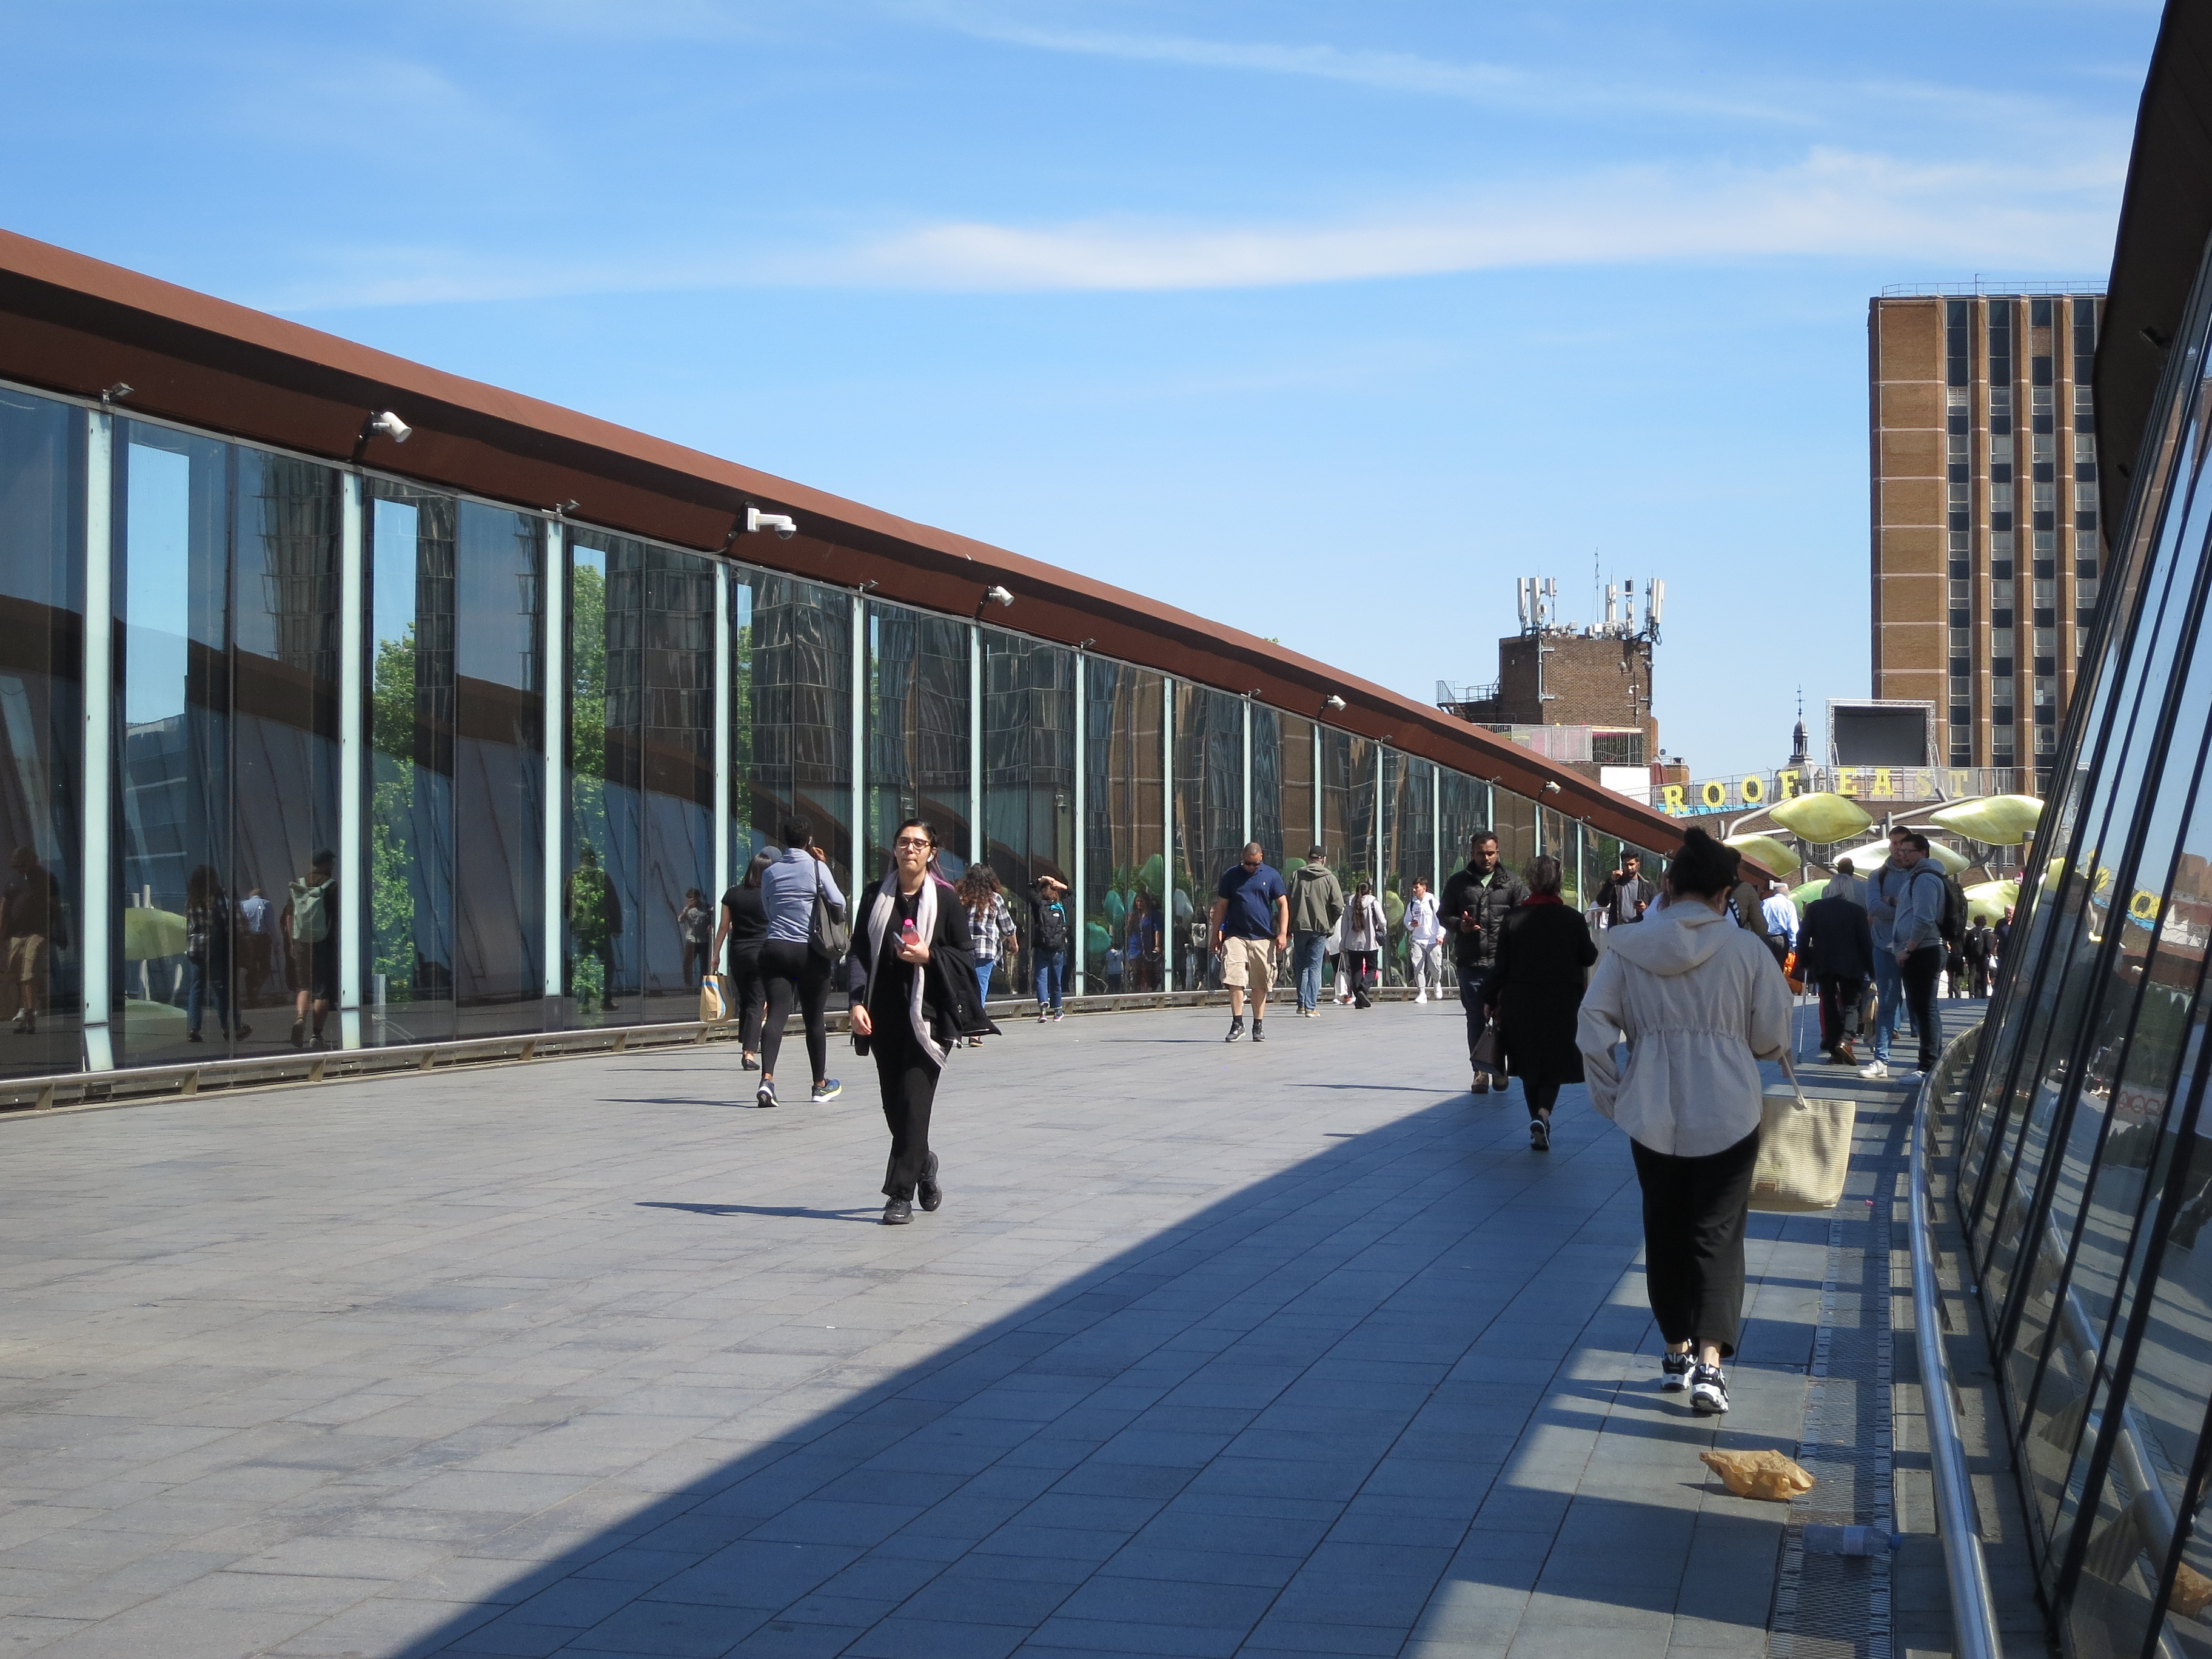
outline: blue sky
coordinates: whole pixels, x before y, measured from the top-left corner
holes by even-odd
[[[1780,759],[1801,683],[1808,702],[1868,690],[1865,302],[1885,284],[1995,277],[2102,280],[2156,6],[2142,3],[1768,4],[1146,3],[1139,0],[444,0],[345,6],[74,3],[0,9],[11,94],[1,109],[0,224],[1170,599],[1425,699],[1437,680],[1489,680],[1520,574],[1554,575],[1570,618],[1587,617],[1592,571],[1668,582],[1657,699],[1662,742],[1702,775]]]

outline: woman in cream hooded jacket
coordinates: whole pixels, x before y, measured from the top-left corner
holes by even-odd
[[[1759,938],[1737,926],[1728,908],[1735,859],[1694,829],[1668,878],[1670,903],[1637,927],[1615,929],[1581,1004],[1577,1037],[1592,1104],[1629,1133],[1643,1197],[1647,1292],[1665,1345],[1660,1382],[1668,1392],[1690,1389],[1693,1410],[1711,1414],[1729,1409],[1722,1361],[1735,1352],[1741,1308],[1746,1213],[1761,1121],[1763,1087],[1758,1060],[1785,1052],[1792,1000],[1781,969]],[[1616,1057],[1623,1036],[1628,1043],[1625,1066]]]

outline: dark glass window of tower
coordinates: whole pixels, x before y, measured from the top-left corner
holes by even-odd
[[[2013,380],[2013,307],[2009,301],[1999,300],[1990,302],[1988,318],[1989,380],[1992,386],[2009,386]]]
[[[1970,305],[1968,301],[1954,300],[1946,302],[1946,333],[1947,385],[1963,388],[1970,384]]]
[[[2074,379],[2078,386],[2087,386],[2093,381],[2097,332],[2097,300],[2083,296],[2072,301],[2072,341],[2074,361]],[[2092,429],[2077,419],[2077,428],[2083,430]]]

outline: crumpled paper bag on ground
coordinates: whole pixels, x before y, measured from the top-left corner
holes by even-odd
[[[1787,1503],[1815,1486],[1814,1478],[1789,1457],[1773,1449],[1753,1451],[1707,1450],[1698,1453],[1700,1460],[1717,1473],[1731,1492],[1740,1496]]]
[[[2171,1605],[2185,1616],[2195,1617],[2212,1603],[2212,1579],[2193,1570],[2184,1563],[2177,1565],[2176,1579],[2169,1598]]]

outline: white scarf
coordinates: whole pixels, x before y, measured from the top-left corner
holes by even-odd
[[[872,981],[880,964],[884,934],[900,897],[896,865],[883,877],[867,923],[868,971],[864,1001],[872,1000]],[[947,1053],[933,1040],[923,1012],[923,994],[927,966],[921,963],[914,976],[908,1011],[911,1027],[920,1048],[939,1066],[944,1065]],[[938,911],[938,878],[927,873],[918,897],[915,922],[919,939],[933,943]]]

